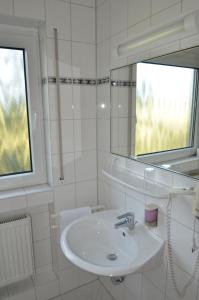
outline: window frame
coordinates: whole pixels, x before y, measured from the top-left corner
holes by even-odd
[[[35,185],[39,185],[47,183],[45,145],[44,124],[42,94],[42,84],[40,64],[40,58],[39,39],[38,30],[31,28],[16,27],[4,25],[0,25],[0,47],[19,49],[24,49],[24,63],[26,67],[25,78],[26,82],[27,104],[28,123],[29,123],[30,148],[32,164],[32,172],[27,172],[2,176],[0,178],[0,191],[11,189],[21,188]]]
[[[23,66],[24,76],[25,90],[25,94],[26,100],[25,98],[26,106],[27,120],[28,138],[29,146],[30,164],[30,171],[17,172],[2,174],[0,174],[0,180],[2,176],[3,177],[15,175],[25,174],[33,172],[33,164],[32,153],[32,149],[30,131],[30,127],[29,108],[28,94],[27,87],[27,74],[25,49],[24,48],[10,47],[5,47],[0,46],[0,49],[17,50],[22,51],[23,59]]]

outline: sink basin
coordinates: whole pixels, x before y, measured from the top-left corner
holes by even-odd
[[[115,229],[114,224],[118,221],[116,217],[127,211],[121,210],[110,210],[108,211],[100,212],[83,217],[73,222],[64,229],[62,233],[60,242],[63,253],[73,264],[85,270],[99,275],[110,276],[119,276],[126,275],[131,273],[147,271],[155,267],[160,264],[163,258],[164,246],[164,241],[159,238],[151,232],[142,224],[138,223],[132,231],[127,228]]]

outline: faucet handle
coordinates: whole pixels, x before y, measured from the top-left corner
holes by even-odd
[[[116,218],[119,219],[119,220],[124,218],[131,217],[135,217],[135,216],[134,212],[128,212],[126,213],[121,215]]]

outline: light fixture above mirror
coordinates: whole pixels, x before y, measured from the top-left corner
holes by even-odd
[[[165,23],[158,27],[153,27],[146,31],[142,34],[137,36],[129,37],[128,40],[125,40],[121,43],[117,45],[113,52],[113,56],[118,57],[123,56],[127,56],[132,55],[140,51],[154,48],[154,47],[158,46],[162,43],[169,43],[177,40],[178,39],[183,39],[190,36],[199,33],[199,11],[195,11],[190,14],[184,15],[185,16],[180,16],[174,20]]]

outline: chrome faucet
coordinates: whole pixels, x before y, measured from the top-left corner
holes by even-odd
[[[121,220],[121,221],[115,224],[115,228],[117,229],[123,227],[128,227],[129,230],[133,230],[135,226],[137,223],[137,221],[135,221],[135,214],[132,212],[128,212],[124,214],[117,217],[117,219]]]

